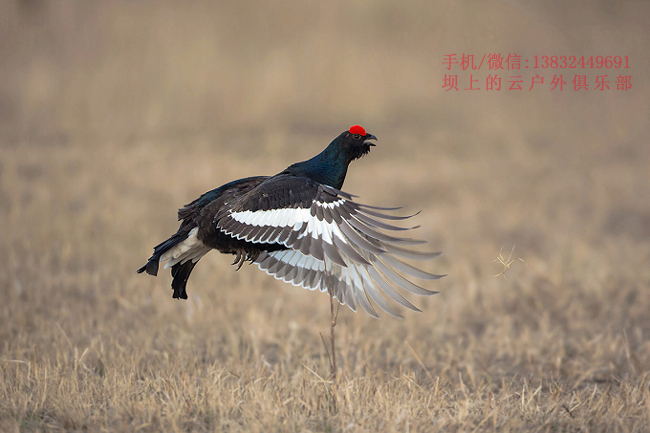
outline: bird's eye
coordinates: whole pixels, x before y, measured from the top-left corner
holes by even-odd
[[[360,139],[360,135],[359,134],[355,134],[354,133],[353,138],[356,140]]]

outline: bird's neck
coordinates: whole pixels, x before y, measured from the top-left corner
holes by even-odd
[[[307,177],[320,183],[325,184],[337,189],[341,189],[344,182],[348,166],[350,162],[342,152],[338,148],[338,143],[332,142],[328,147],[319,154],[309,160],[297,163],[289,167],[289,170],[296,175]]]

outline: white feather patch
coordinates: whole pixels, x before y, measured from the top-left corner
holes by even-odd
[[[198,227],[196,227],[190,231],[186,239],[163,254],[160,259],[160,263],[167,262],[164,267],[164,269],[168,269],[178,263],[183,263],[189,260],[196,262],[208,252],[210,251],[210,248],[205,246],[198,238]]]
[[[231,212],[229,217],[242,224],[251,226],[290,227],[295,231],[300,231],[304,223],[307,229],[297,238],[300,239],[308,235],[317,240],[321,239],[326,242],[332,245],[334,236],[344,243],[348,243],[346,236],[342,233],[337,224],[333,220],[330,224],[325,220],[320,220],[316,217],[311,215],[311,210],[307,208],[285,208],[272,210]],[[315,202],[318,206],[333,208],[345,202],[344,199],[333,203],[323,203]],[[239,234],[234,234],[228,230],[225,230],[226,233],[231,234],[238,239],[248,240],[254,242],[246,236]],[[274,242],[278,237],[269,240]]]
[[[345,286],[339,300],[343,304],[348,304],[352,309],[353,305],[349,300],[350,296],[356,298],[360,293],[364,293],[363,280],[360,276],[356,267],[351,265],[352,261],[346,258],[343,258],[349,266],[343,267],[338,265],[326,257],[324,262],[310,255],[306,255],[297,250],[285,250],[271,252],[256,263],[261,270],[278,279],[298,287],[302,287],[309,290],[313,290],[317,289],[324,292],[328,291],[328,274],[331,281],[338,280]],[[274,261],[268,260],[271,258],[285,264],[280,269],[286,266],[314,271],[319,274],[310,286],[304,281],[288,278],[286,272],[284,277],[279,277],[268,271],[269,268]]]

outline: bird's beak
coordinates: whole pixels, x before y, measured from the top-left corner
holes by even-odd
[[[370,140],[377,140],[377,139],[374,135],[370,134],[367,134],[367,136],[364,140],[364,143],[366,143],[371,146],[376,146],[376,143],[370,142],[367,141]]]

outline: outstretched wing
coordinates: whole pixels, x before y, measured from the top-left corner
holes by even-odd
[[[435,293],[413,283],[407,277],[433,280],[444,276],[428,273],[404,262],[400,258],[419,260],[436,258],[441,254],[415,251],[403,247],[427,243],[419,240],[389,235],[385,231],[406,231],[417,227],[404,228],[389,224],[386,220],[405,220],[415,215],[403,217],[387,214],[378,211],[393,211],[401,208],[382,208],[356,203],[351,195],[308,179],[285,175],[279,175],[267,180],[243,196],[226,211],[216,216],[214,222],[222,232],[238,239],[254,243],[281,244],[288,249],[261,253],[255,262],[260,268],[276,278],[312,290],[328,291],[330,286],[336,299],[356,311],[358,304],[373,317],[378,317],[369,300],[374,301],[381,309],[393,316],[402,317],[386,300],[382,293],[409,309],[420,311],[396,290],[395,286],[419,295],[430,295]]]

